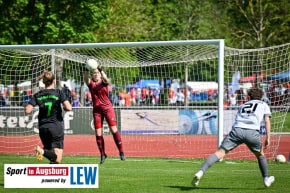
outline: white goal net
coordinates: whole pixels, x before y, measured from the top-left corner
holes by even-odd
[[[110,96],[112,102],[114,106],[127,157],[165,157],[188,158],[204,158],[216,149],[221,139],[231,128],[238,105],[246,101],[246,91],[252,87],[261,87],[265,92],[265,100],[270,104],[272,111],[272,145],[266,152],[267,158],[273,158],[278,151],[282,129],[289,106],[289,65],[289,44],[266,48],[247,50],[234,49],[227,47],[220,49],[220,40],[209,41],[187,41],[112,43],[80,44],[58,44],[52,45],[0,46],[0,89],[1,93],[0,122],[0,153],[34,154],[33,150],[34,144],[41,144],[38,136],[37,119],[38,109],[32,115],[25,115],[23,107],[32,94],[43,88],[43,84],[35,79],[46,69],[55,72],[58,89],[67,86],[73,95],[74,106],[73,111],[64,113],[65,137],[64,154],[85,155],[98,155],[92,124],[92,110],[89,92],[83,81],[84,62],[88,59],[93,58],[99,61],[112,82]],[[109,156],[118,156],[111,134],[105,124],[103,130],[105,137],[106,151]],[[253,159],[252,155],[245,147],[241,146],[228,155],[232,158],[245,159]],[[260,133],[263,137],[263,127]]]

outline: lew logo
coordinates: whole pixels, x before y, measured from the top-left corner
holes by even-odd
[[[70,167],[70,184],[75,185],[95,185],[97,182],[96,177],[97,179],[98,169],[97,167],[89,167],[85,166],[87,167]]]
[[[99,184],[99,172],[97,164],[62,164],[58,165],[44,164],[4,164],[4,187],[7,188],[98,188]],[[17,181],[17,183],[14,182]]]

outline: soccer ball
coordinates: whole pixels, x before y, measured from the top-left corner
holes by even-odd
[[[86,67],[89,71],[93,71],[98,68],[99,64],[95,59],[90,59],[86,61]]]
[[[275,161],[278,163],[285,163],[286,161],[286,157],[284,155],[280,154],[276,156]]]

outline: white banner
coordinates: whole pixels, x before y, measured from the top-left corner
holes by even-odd
[[[145,110],[141,109],[139,110],[121,110],[120,115],[121,113],[121,132],[124,134],[178,134],[178,110]]]
[[[58,164],[60,165],[52,164],[4,164],[4,188],[99,188],[99,171],[98,164]]]

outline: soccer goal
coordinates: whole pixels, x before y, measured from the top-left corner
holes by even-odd
[[[67,86],[71,91],[75,104],[73,111],[64,113],[65,139],[65,154],[84,155],[98,155],[92,124],[92,114],[91,97],[83,81],[84,62],[88,59],[94,58],[101,64],[111,80],[110,97],[116,112],[118,123],[118,128],[121,132],[126,153],[128,157],[164,157],[187,158],[204,158],[214,151],[231,128],[238,105],[246,101],[246,91],[252,87],[261,87],[265,92],[265,100],[271,105],[272,113],[272,146],[266,151],[267,157],[272,158],[276,155],[286,114],[289,109],[289,93],[287,98],[289,87],[289,44],[267,48],[244,50],[225,47],[223,40],[189,40],[185,41],[129,42],[117,43],[63,44],[31,45],[0,45],[0,87],[3,99],[0,115],[0,153],[32,154],[34,145],[39,143],[37,121],[38,109],[31,115],[25,115],[23,107],[32,95],[44,87],[41,81],[37,81],[37,77],[46,69],[53,71],[56,76],[57,83],[56,87],[61,88]],[[103,129],[107,153],[111,156],[118,155],[108,128],[105,124]],[[252,155],[245,147],[241,146],[229,154],[229,157],[241,159],[253,159]],[[261,136],[265,132],[261,127]]]

